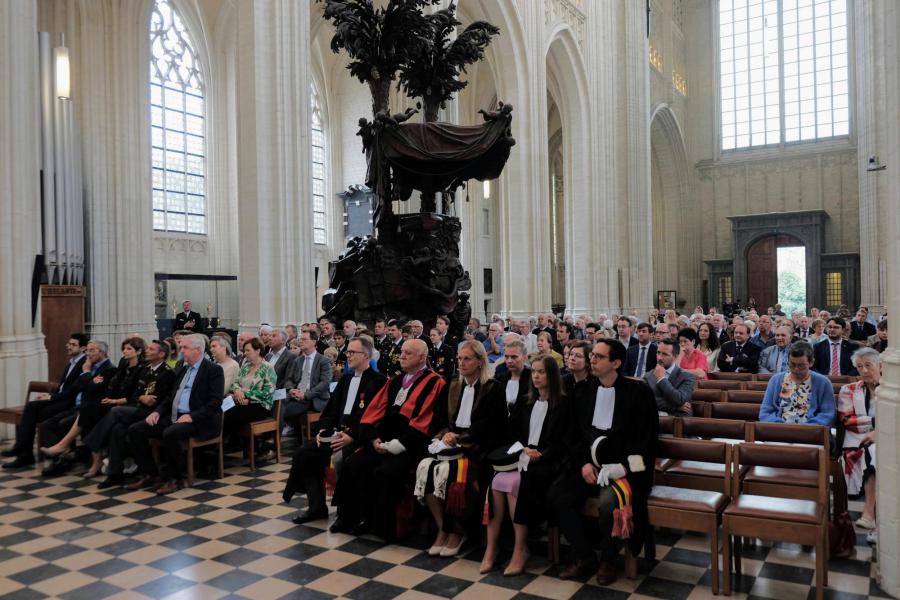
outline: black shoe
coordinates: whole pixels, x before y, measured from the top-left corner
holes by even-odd
[[[98,484],[98,490],[106,489],[112,487],[120,486],[124,485],[125,481],[124,476],[120,475],[108,475],[106,479]]]
[[[69,461],[59,460],[55,460],[50,466],[44,469],[41,474],[45,477],[56,477],[67,473],[70,467]]]
[[[16,457],[13,461],[3,464],[3,469],[16,469],[29,467],[34,465],[35,461],[33,456],[25,456],[21,455]]]
[[[330,533],[346,533],[354,529],[352,526],[344,521],[339,517],[334,521],[329,528]]]
[[[6,450],[0,451],[0,456],[9,458],[10,457],[16,457],[20,455],[20,450],[14,446],[14,447]]]
[[[372,524],[367,520],[361,520],[356,526],[351,529],[351,534],[355,536],[360,536],[364,535],[368,533],[372,530]]]
[[[301,525],[311,521],[313,521],[327,518],[328,514],[327,510],[323,511],[310,512],[308,511],[302,512],[297,516],[292,519],[293,524]]]

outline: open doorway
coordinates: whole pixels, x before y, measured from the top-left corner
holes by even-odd
[[[806,313],[806,250],[804,246],[785,246],[777,248],[777,298],[783,312],[787,315],[797,312]]]

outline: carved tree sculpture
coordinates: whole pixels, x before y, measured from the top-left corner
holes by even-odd
[[[449,7],[424,17],[428,26],[429,43],[416,45],[408,60],[400,69],[399,82],[409,97],[421,97],[424,110],[424,121],[437,122],[439,111],[453,95],[466,87],[467,82],[458,80],[460,73],[465,71],[465,67],[481,60],[492,37],[499,34],[499,28],[487,22],[477,21],[471,24],[454,39],[450,38],[461,23],[455,18],[456,5],[451,3]]]
[[[430,37],[430,27],[421,8],[434,4],[440,0],[390,0],[385,8],[375,8],[371,0],[318,0],[325,3],[324,18],[332,22],[335,28],[335,33],[331,41],[332,52],[346,51],[351,60],[348,68],[351,74],[361,82],[369,86],[373,101],[373,116],[380,112],[389,110],[389,93],[398,71],[410,58],[411,54],[422,52],[420,48],[426,46]]]

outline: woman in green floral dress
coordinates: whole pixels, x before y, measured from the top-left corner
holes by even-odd
[[[234,398],[234,406],[226,411],[224,428],[226,433],[235,434],[246,424],[271,417],[272,406],[277,377],[273,368],[262,358],[263,344],[259,338],[252,338],[244,343],[242,350],[244,359],[236,381],[227,392]]]

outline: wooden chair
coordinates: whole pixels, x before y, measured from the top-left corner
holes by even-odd
[[[840,391],[843,386],[847,385],[846,383],[834,382],[832,382],[833,391],[835,395],[836,399]]]
[[[222,413],[220,421],[220,430],[218,436],[205,440],[200,440],[193,437],[182,443],[186,450],[187,454],[187,480],[189,486],[193,486],[195,477],[193,455],[193,450],[200,447],[215,445],[217,446],[218,464],[218,478],[224,478],[224,449],[223,438],[224,414]]]
[[[274,438],[276,457],[276,462],[281,462],[281,400],[274,400],[273,411],[274,417],[271,417],[249,423],[242,428],[240,435],[248,438],[248,453],[250,466],[251,470],[255,470],[255,460],[256,438],[267,433],[274,433]]]
[[[777,496],[786,498],[815,499],[814,493],[818,479],[818,473],[814,470],[792,469],[781,469],[764,466],[755,466],[750,468],[743,477],[743,488],[746,493],[768,496]],[[777,423],[756,422],[747,425],[747,442],[764,442],[778,444],[800,444],[824,448],[829,457],[830,431],[823,426]]]
[[[727,372],[715,371],[717,372],[708,373],[709,380],[734,381],[746,382],[752,380],[755,375],[751,373],[737,372]]]
[[[692,393],[692,401],[713,402],[719,402],[723,401],[723,391],[719,389],[695,389]]]
[[[654,486],[648,500],[649,523],[653,526],[707,533],[710,537],[710,551],[711,585],[713,594],[719,594],[719,541],[718,532],[723,512],[729,501],[732,487],[732,449],[730,443],[688,439],[659,439],[658,456],[668,461],[698,462],[718,465],[721,473],[721,486],[718,491],[711,490],[703,491],[694,489],[660,485]],[[646,556],[653,561],[655,556]]]
[[[763,374],[756,374],[755,377],[755,381],[762,382],[766,382],[773,377],[774,374],[770,373],[765,373]]]
[[[682,437],[682,432],[681,419],[673,416],[659,416],[659,425],[658,432],[660,437],[673,437],[678,438]],[[655,474],[657,478],[662,474],[672,461],[665,458],[657,457],[655,468]]]
[[[671,460],[659,478],[666,486],[698,490],[715,491],[722,489],[722,470],[719,463],[696,460]],[[712,419],[693,417],[682,417],[682,433],[685,438],[700,438],[706,440],[715,440],[722,443],[740,443],[746,439],[745,422],[740,420]]]
[[[309,411],[300,416],[300,426],[301,438],[303,441],[311,439],[312,426],[317,423],[321,416],[321,412]]]
[[[735,390],[729,390],[725,392],[726,403],[741,403],[761,405],[765,395],[765,391]]]
[[[752,467],[760,466],[782,469],[814,470],[818,473],[814,500],[789,499],[745,493],[741,493],[739,478],[732,478],[732,500],[723,513],[723,538],[724,594],[729,596],[731,589],[731,574],[732,536],[741,536],[816,546],[816,600],[823,600],[827,583],[828,473],[828,461],[825,449],[820,447],[743,443],[734,447],[733,472],[743,466]],[[740,546],[735,545],[735,571],[741,573]]]
[[[760,391],[765,392],[768,385],[768,381],[752,381],[746,383],[746,391]]]
[[[23,405],[0,408],[0,423],[5,423],[13,425],[17,425],[21,424],[25,406],[31,399],[31,394],[42,393],[52,393],[56,391],[58,387],[58,382],[40,381],[30,381],[27,387],[25,401]]]
[[[733,390],[740,390],[744,389],[744,381],[714,380],[700,380],[698,383],[698,389]]]
[[[754,422],[759,420],[759,413],[760,405],[747,403],[712,403],[709,407],[709,416],[714,419],[733,419]]]
[[[842,384],[851,383],[858,378],[850,376],[844,375],[828,375],[829,380],[833,383],[838,383]]]

